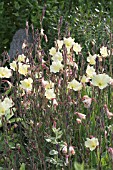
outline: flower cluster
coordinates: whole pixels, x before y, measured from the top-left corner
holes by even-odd
[[[111,100],[111,98],[105,96],[105,101],[98,106],[97,96],[103,90],[103,95],[107,92],[102,89],[113,85],[113,78],[106,74],[104,68],[102,67],[106,57],[108,57],[110,54],[108,47],[103,46],[99,49],[99,53],[88,52],[85,64],[83,60],[85,58],[82,53],[82,48],[79,43],[74,41],[74,38],[68,37],[69,38],[64,37],[63,39],[55,41],[55,46],[50,49],[47,57],[42,49],[37,49],[37,53],[36,60],[30,63],[31,59],[24,55],[25,54],[18,55],[17,59],[13,60],[9,67],[0,67],[0,74],[1,82],[8,81],[3,78],[12,78],[11,75],[17,75],[16,79],[19,81],[16,84],[14,78],[11,87],[11,92],[14,92],[12,99],[5,96],[10,96],[10,91],[6,91],[6,92],[0,101],[0,115],[1,121],[3,116],[7,115],[7,112],[14,110],[11,109],[14,105],[13,101],[16,96],[18,96],[20,106],[16,103],[15,106],[19,108],[21,106],[21,112],[25,111],[24,115],[24,119],[23,126],[27,127],[25,130],[30,127],[30,134],[34,139],[28,143],[32,144],[34,148],[38,146],[34,142],[38,136],[32,136],[32,132],[37,129],[38,129],[40,133],[44,126],[44,134],[48,137],[47,141],[53,144],[57,147],[57,150],[53,150],[49,153],[51,157],[47,158],[51,160],[50,163],[52,162],[56,165],[55,155],[59,155],[57,157],[58,160],[61,154],[63,158],[63,155],[66,159],[66,167],[73,156],[78,154],[75,148],[83,149],[83,147],[89,148],[90,151],[94,151],[100,144],[102,139],[98,136],[98,138],[94,137],[85,138],[91,133],[95,133],[92,135],[97,136],[97,132],[96,134],[93,130],[102,124],[102,128],[98,129],[100,130],[107,124],[111,121],[113,116],[112,109],[112,105],[108,105],[108,100]],[[53,132],[55,133],[53,137],[49,137],[51,132],[49,128],[53,123]],[[72,146],[72,145],[76,136],[79,137],[79,143],[75,142],[76,146]],[[62,131],[61,131],[55,127],[61,125]],[[64,139],[67,143],[60,142],[60,138]],[[99,116],[104,118],[98,122]],[[44,36],[43,30],[41,30],[41,36]],[[107,126],[106,128],[105,134],[107,137]],[[106,116],[108,121],[104,122]],[[109,151],[111,154],[112,150],[110,147]],[[110,126],[108,126],[108,131],[110,131]],[[83,139],[81,133],[83,129]],[[99,96],[100,99],[104,96]],[[27,136],[28,141],[30,136]],[[31,113],[27,115],[28,111]],[[80,141],[81,145],[78,147]],[[111,112],[107,109],[110,108]],[[14,87],[17,90],[13,90]],[[97,112],[103,112],[99,114]],[[74,136],[70,137],[70,134]],[[55,158],[52,159],[52,155]],[[65,166],[65,163],[61,164]],[[44,141],[43,137],[41,140]],[[97,110],[95,112],[95,107]],[[43,127],[43,122],[45,123]],[[46,126],[48,126],[46,131]],[[25,132],[26,136],[28,134]],[[40,154],[40,151],[37,152]],[[58,124],[56,123],[58,120]]]
[[[18,71],[20,75],[21,74],[24,75],[24,76],[28,74],[28,70],[30,67],[31,66],[27,63],[29,62],[28,58],[26,58],[26,57],[23,53],[21,56],[20,54],[15,62],[14,60],[11,64],[10,62],[10,68],[14,71]]]
[[[71,61],[69,60],[71,59],[69,53],[70,55],[71,51],[72,47],[74,52],[75,51],[78,56],[79,51],[80,52],[81,52],[81,48],[82,49],[80,45],[80,44],[74,42],[74,38],[73,40],[70,36],[69,38],[64,38],[64,40],[58,40],[56,41],[57,47],[55,47],[57,48],[53,47],[49,50],[49,54],[53,57],[51,58],[52,60],[53,61],[51,66],[50,67],[50,72],[56,73],[63,69],[64,66],[62,62],[63,62],[63,55],[62,53],[63,49],[63,45],[65,45],[67,52],[68,59],[67,62]]]

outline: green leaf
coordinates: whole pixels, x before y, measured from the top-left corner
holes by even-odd
[[[58,151],[54,150],[52,150],[48,153],[51,155],[57,155],[58,153]]]
[[[2,167],[0,167],[0,170],[4,170],[4,168]]]
[[[22,163],[20,169],[21,170],[25,170],[25,163]]]
[[[55,159],[48,157],[46,157],[46,162],[49,162],[55,165],[57,164],[57,161]]]
[[[75,162],[74,165],[75,170],[84,170],[84,163],[81,164],[77,162]]]
[[[16,1],[14,3],[15,5],[15,7],[18,11],[20,8],[20,6],[18,2]]]
[[[2,42],[4,45],[8,43],[9,42],[9,38],[8,40],[7,38],[2,41]]]

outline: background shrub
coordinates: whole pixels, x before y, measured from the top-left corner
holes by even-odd
[[[1,0],[0,5],[0,45],[0,53],[1,53],[5,50],[9,50],[10,44],[10,43],[15,32],[20,28],[25,28],[25,24],[27,20],[29,23],[34,25],[34,28],[36,28],[40,29],[40,19],[42,15],[42,10],[45,4],[46,11],[43,22],[43,27],[48,37],[51,37],[51,41],[47,42],[50,47],[52,45],[55,38],[57,38],[57,27],[58,21],[61,16],[63,16],[62,34],[67,28],[71,31],[71,35],[76,38],[77,41],[81,42],[85,42],[85,44],[89,44],[93,39],[95,39],[98,47],[101,41],[102,42],[106,37],[106,42],[107,44],[107,40],[106,36],[107,32],[105,31],[110,31],[110,27],[112,26],[112,22],[111,18],[113,14],[112,10],[113,6],[113,2],[110,0],[97,0],[93,1],[87,0],[75,0],[77,1],[72,0],[68,1],[60,0],[46,0],[48,1],[42,0],[25,0],[27,1],[19,0],[13,0],[9,2],[9,0]]]

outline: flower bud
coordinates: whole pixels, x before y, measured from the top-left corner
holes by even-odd
[[[71,147],[70,145],[69,149],[69,153],[70,157],[71,155],[75,155],[75,151],[72,145]]]

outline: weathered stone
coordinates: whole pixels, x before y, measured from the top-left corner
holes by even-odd
[[[11,59],[15,58],[17,52],[19,53],[17,54],[22,54],[22,46],[25,40],[27,41],[26,30],[24,29],[20,29],[17,31],[16,32],[13,37],[12,41],[10,45],[9,55]],[[32,43],[33,41],[32,35],[30,32],[28,38],[28,43]]]

